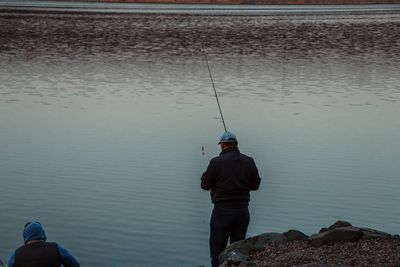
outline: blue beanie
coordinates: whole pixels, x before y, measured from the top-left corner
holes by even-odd
[[[42,225],[38,222],[30,222],[32,223],[27,223],[24,229],[23,234],[24,243],[27,243],[28,241],[35,240],[41,240],[45,241],[47,238],[43,229]]]
[[[223,133],[218,144],[225,143],[230,143],[237,142],[237,139],[235,134],[231,132],[228,131]]]

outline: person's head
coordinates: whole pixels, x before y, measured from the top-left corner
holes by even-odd
[[[24,242],[25,244],[30,241],[34,241],[39,240],[46,241],[47,238],[43,228],[41,224],[38,222],[29,222],[25,224],[23,232],[23,236]]]
[[[236,136],[232,132],[226,131],[228,132],[224,132],[220,139],[219,144],[221,148],[221,152],[222,151],[228,148],[232,147],[236,147],[238,146],[238,142]]]

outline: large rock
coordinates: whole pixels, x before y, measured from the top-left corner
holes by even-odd
[[[355,227],[351,226],[346,227],[334,228],[331,230],[326,231],[318,234],[315,234],[309,237],[309,241],[310,241],[312,245],[317,246],[317,247],[322,245],[325,244],[334,242],[357,241],[362,237],[363,233],[360,228]]]
[[[219,258],[221,263],[225,262],[225,266],[237,265],[241,263],[246,265],[244,266],[254,266],[255,263],[249,262],[249,256],[251,252],[260,251],[264,250],[266,246],[283,244],[284,243],[296,240],[305,239],[309,237],[301,232],[297,230],[290,230],[282,234],[278,233],[267,233],[263,234],[244,240],[236,242],[232,244],[226,249],[222,252]]]
[[[241,262],[245,262],[249,260],[250,260],[249,254],[240,252],[238,251],[232,251],[224,255],[224,259],[221,259],[221,257],[222,253],[220,256],[220,262],[225,262],[226,264],[224,265],[237,265],[241,263]]]
[[[227,261],[228,262],[236,262],[245,261],[249,259],[249,253],[257,251],[262,251],[267,245],[271,245],[280,244],[287,242],[287,238],[284,234],[276,233],[266,233],[257,236],[236,242],[232,244],[227,248],[220,254],[219,259],[220,263]]]
[[[288,242],[291,241],[306,239],[309,237],[303,233],[302,232],[297,230],[292,230],[292,229],[288,231],[283,233],[283,234],[286,238]]]
[[[390,234],[389,234],[385,232],[369,228],[361,227],[360,229],[363,234],[362,237],[362,239],[367,239],[384,238],[396,238]]]
[[[321,228],[319,232],[320,233],[326,232],[334,229],[339,228],[345,227],[352,226],[352,224],[346,221],[343,221],[339,220],[337,221],[333,224],[330,226],[326,228],[326,227]]]

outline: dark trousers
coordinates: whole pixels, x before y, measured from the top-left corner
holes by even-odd
[[[214,207],[211,218],[210,223],[210,252],[212,267],[216,267],[219,266],[219,255],[226,247],[229,238],[230,243],[245,239],[250,217],[249,211],[247,207],[241,208],[228,208]]]

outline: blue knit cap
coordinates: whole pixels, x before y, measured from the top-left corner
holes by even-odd
[[[23,234],[24,243],[27,243],[28,241],[35,240],[41,240],[45,241],[47,239],[46,235],[42,226],[39,222],[29,222],[31,223],[27,223],[24,229]]]
[[[237,142],[237,138],[236,138],[235,134],[231,133],[233,132],[226,131],[228,132],[224,132],[220,139],[219,143],[217,144],[226,143],[230,143]]]

